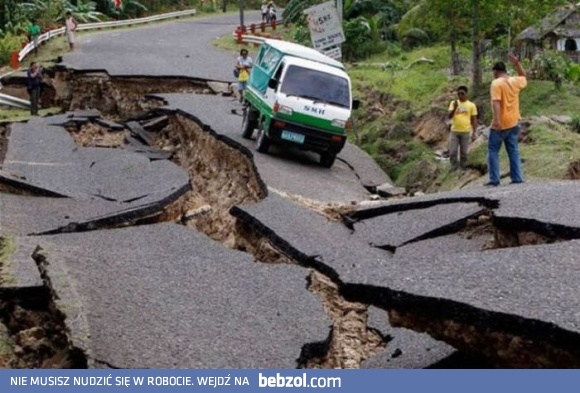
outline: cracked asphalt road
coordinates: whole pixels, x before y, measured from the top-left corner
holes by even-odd
[[[370,196],[364,186],[389,180],[367,156],[350,145],[331,170],[318,167],[312,154],[276,151],[269,155],[252,154],[259,176],[274,192],[258,203],[232,207],[230,213],[300,266],[254,264],[250,255],[229,249],[192,230],[176,224],[158,224],[108,230],[108,224],[136,216],[142,218],[167,206],[169,197],[187,185],[187,173],[167,160],[151,163],[132,152],[77,148],[55,118],[14,125],[0,175],[45,194],[24,196],[0,193],[0,236],[15,238],[18,249],[4,273],[14,276],[10,288],[42,285],[29,254],[35,244],[42,246],[53,291],[60,296],[75,346],[82,348],[91,360],[119,367],[297,367],[307,345],[323,342],[332,331],[321,300],[306,290],[307,269],[316,269],[332,278],[346,299],[386,309],[395,328],[385,327],[373,307],[369,327],[393,336],[393,347],[361,364],[365,367],[430,367],[467,351],[488,357],[497,364],[518,367],[580,367],[580,320],[578,314],[580,235],[579,187],[577,182],[555,182],[473,189],[384,202],[377,207],[358,207],[345,226],[283,196],[287,193],[323,202],[362,201]],[[184,76],[229,82],[233,56],[210,46],[210,40],[234,29],[238,15],[185,20],[129,30],[98,33],[80,36],[79,50],[64,56],[64,65],[83,71],[102,69],[114,75]],[[252,150],[252,142],[239,136],[241,117],[231,113],[237,106],[230,98],[204,95],[160,94],[168,105],[162,110],[187,116],[220,137],[235,141],[240,149]],[[529,231],[547,238],[538,244],[519,244],[502,249],[484,250],[487,243],[503,233],[522,240]],[[488,214],[495,234],[465,235],[467,221],[481,214]],[[62,229],[95,231],[47,236],[26,236]],[[124,177],[126,170],[136,170],[140,175]],[[405,330],[401,327],[427,332],[430,336]],[[159,192],[148,193],[154,185]]]

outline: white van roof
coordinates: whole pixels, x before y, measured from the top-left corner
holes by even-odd
[[[284,59],[286,66],[295,65],[303,67],[320,71],[326,73],[349,79],[348,75],[345,70],[332,66],[315,61],[300,57],[290,56]]]
[[[343,64],[319,52],[314,49],[297,44],[285,41],[269,39],[266,39],[265,43],[284,53],[294,56],[329,65],[343,70],[345,68]]]

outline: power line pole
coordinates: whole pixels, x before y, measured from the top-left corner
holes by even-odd
[[[238,0],[239,4],[240,20],[240,27],[244,28],[244,0]]]

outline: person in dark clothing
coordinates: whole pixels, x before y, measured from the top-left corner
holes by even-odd
[[[32,62],[27,72],[27,88],[30,98],[30,105],[31,115],[38,116],[38,112],[39,100],[41,92],[43,76],[41,67],[35,62]]]

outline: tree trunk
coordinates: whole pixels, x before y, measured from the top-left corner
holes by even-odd
[[[451,75],[454,76],[459,74],[460,72],[459,55],[457,52],[457,38],[453,27],[452,26],[450,33],[451,55]]]
[[[472,0],[472,82],[472,88],[475,94],[481,89],[482,83],[481,60],[481,49],[479,37],[479,22],[478,18],[479,10],[479,0]]]
[[[227,10],[227,0],[222,0],[222,11],[224,14]]]

